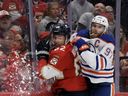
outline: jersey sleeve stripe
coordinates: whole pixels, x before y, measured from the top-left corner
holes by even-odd
[[[100,70],[105,69],[106,63],[105,65],[106,61],[105,63],[105,58],[101,56],[97,55],[96,58],[96,70]]]
[[[90,69],[92,68],[88,65],[86,65],[82,63],[81,64],[80,63],[81,67],[88,69]],[[112,68],[101,70],[99,71],[113,71],[114,69],[114,65]],[[97,71],[98,71],[98,70],[97,69]]]
[[[104,56],[100,54],[100,56],[102,59],[103,64],[103,68],[100,69],[105,69],[107,65],[107,61],[105,57]]]
[[[96,70],[98,70],[99,66],[98,67],[99,64],[98,60],[99,62],[98,57],[97,55],[96,57]]]
[[[82,67],[82,71],[83,69],[86,73],[87,72],[94,74],[104,75],[108,75],[113,74],[113,70],[111,73],[111,71],[107,72],[109,71],[95,71],[87,69],[86,69]]]
[[[101,61],[100,59],[101,63],[101,69],[102,69],[106,68],[104,67],[104,63],[103,59],[105,58],[101,57],[100,56]]]
[[[97,78],[112,78],[113,76],[114,75],[106,76],[107,75],[101,76],[94,75],[83,73],[82,72],[82,76],[84,77],[88,76],[86,77]]]

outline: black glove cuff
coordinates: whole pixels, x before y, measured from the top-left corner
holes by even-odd
[[[49,56],[49,52],[47,51],[39,51],[37,54],[37,56],[38,60],[43,59],[41,58],[48,60]]]

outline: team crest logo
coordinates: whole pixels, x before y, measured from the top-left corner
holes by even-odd
[[[58,61],[58,57],[54,57],[50,60],[50,64],[55,65],[56,65]]]

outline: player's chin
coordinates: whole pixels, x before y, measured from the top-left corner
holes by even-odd
[[[90,34],[90,38],[95,38],[99,35],[96,34]]]

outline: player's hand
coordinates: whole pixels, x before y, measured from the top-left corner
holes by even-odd
[[[89,46],[87,42],[81,38],[80,39],[76,41],[75,45],[78,49],[80,54],[83,50],[84,51],[89,50]]]
[[[72,42],[76,37],[77,33],[73,33],[70,37],[69,41],[70,41],[71,44]]]
[[[82,29],[84,30],[80,30],[80,31],[75,33],[71,35],[70,40],[71,44],[73,44],[74,46],[75,42],[77,42],[77,40],[81,39],[79,38],[83,38],[87,39],[88,38],[89,32],[89,30],[87,29]],[[88,40],[85,41],[87,42]]]
[[[71,42],[72,45],[76,45],[75,44],[81,37],[80,36],[76,36],[76,38],[74,38]]]

